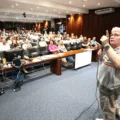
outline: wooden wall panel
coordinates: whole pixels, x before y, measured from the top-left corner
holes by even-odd
[[[96,15],[94,12],[94,10],[90,10],[89,14],[77,15],[72,15],[73,17],[72,19],[70,14],[69,16],[68,14],[67,19],[67,31],[70,35],[72,32],[79,36],[80,34],[84,34],[83,35],[88,37],[92,37],[96,36],[98,41],[99,41],[100,37],[104,34],[105,34],[106,29],[107,30],[109,30],[109,33],[111,31],[112,27],[116,26],[120,27],[120,8],[116,8],[114,13],[100,15]],[[80,19],[79,16],[81,17],[81,22],[78,20]]]

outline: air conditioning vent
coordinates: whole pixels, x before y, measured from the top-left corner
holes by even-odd
[[[95,13],[96,14],[98,15],[111,13],[115,11],[115,9],[113,8],[106,8],[104,9],[96,10]]]

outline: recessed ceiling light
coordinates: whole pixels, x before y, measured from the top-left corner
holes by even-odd
[[[48,12],[48,10],[45,11]]]
[[[18,6],[17,2],[16,5],[17,6]]]
[[[73,1],[69,1],[69,4],[73,3],[71,2]]]
[[[36,8],[39,9],[39,7]]]
[[[82,6],[85,7],[85,5]]]
[[[99,3],[96,5],[100,5],[100,3]]]
[[[12,7],[13,8],[14,8],[13,4]]]
[[[58,12],[59,14],[61,13],[59,12]]]
[[[56,11],[56,9],[53,10]]]
[[[33,10],[33,8],[30,9]]]

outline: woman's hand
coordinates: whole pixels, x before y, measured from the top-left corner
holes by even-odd
[[[97,53],[100,58],[104,57],[103,56],[103,52],[102,49],[99,49],[98,53]]]

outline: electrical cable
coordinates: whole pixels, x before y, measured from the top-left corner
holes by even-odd
[[[94,105],[96,101],[98,102],[98,106],[97,109],[93,115],[93,120],[94,120],[94,118],[99,109],[99,98],[98,100],[99,96],[98,98],[97,95],[98,86],[96,85],[95,98],[95,100],[93,102],[88,108],[81,112],[81,114],[74,120],[79,120],[83,114],[87,111]],[[98,74],[98,70],[100,63],[99,64],[100,60],[100,59],[99,57],[97,64],[97,72],[96,77],[97,83],[98,85],[98,77],[97,79]],[[100,115],[99,116],[100,118]]]

